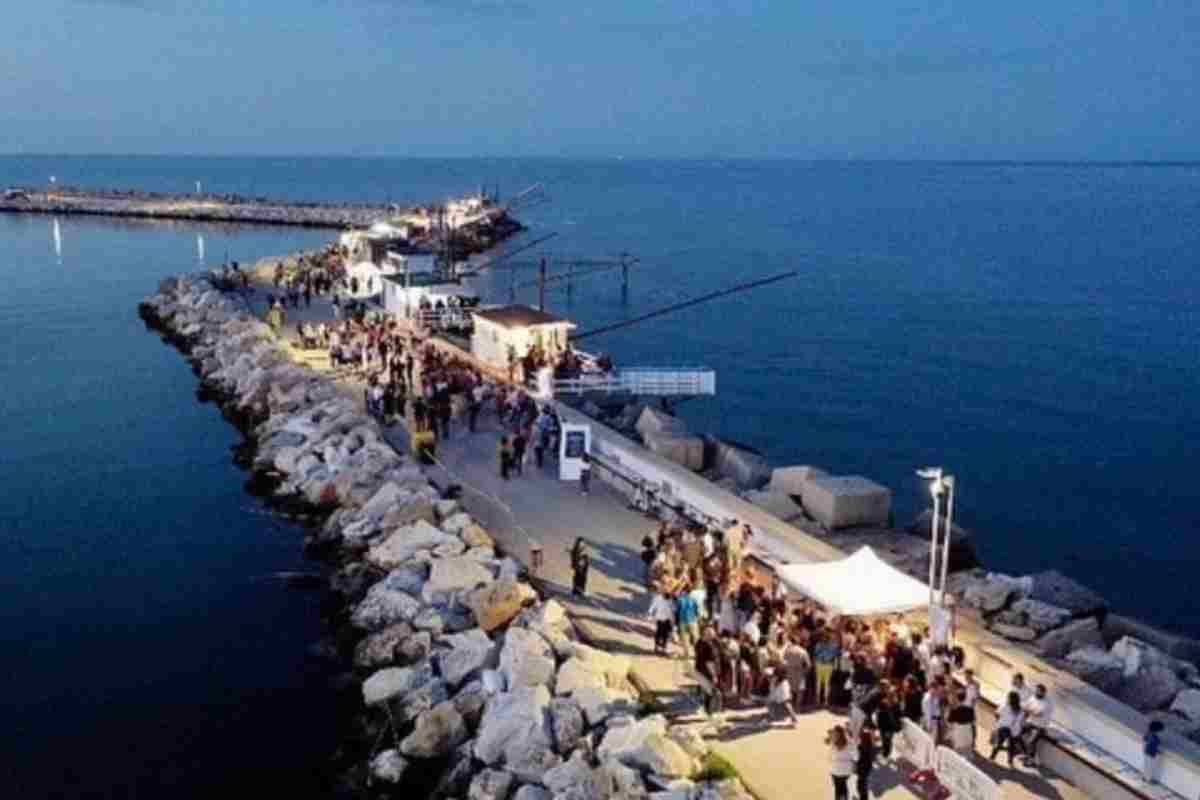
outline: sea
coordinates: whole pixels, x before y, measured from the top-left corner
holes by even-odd
[[[0,156],[0,187],[64,185],[180,192],[196,190],[306,201],[430,204],[485,187],[507,201],[538,184],[543,200],[515,211],[531,230],[507,249],[552,233],[555,237],[495,270],[485,300],[534,302],[535,258],[547,256],[550,273],[589,273],[552,284],[547,307],[576,321],[580,334],[745,282],[795,270],[794,277],[580,340],[627,366],[707,365],[718,373],[716,397],[687,400],[678,409],[691,428],[755,447],[775,465],[810,464],[837,474],[864,475],[893,489],[896,523],[908,524],[929,502],[916,468],[939,465],[956,476],[955,523],[971,530],[987,567],[1015,575],[1057,568],[1110,598],[1115,610],[1200,637],[1191,581],[1200,570],[1200,483],[1195,476],[1200,420],[1200,164],[409,159]],[[271,516],[242,489],[246,476],[231,460],[239,436],[212,405],[197,402],[197,380],[182,357],[142,325],[135,308],[166,276],[323,245],[333,231],[0,215],[0,628],[0,658],[9,681],[0,695],[13,797],[203,797],[265,783],[292,797],[324,796],[321,767],[337,745],[331,669],[311,652],[322,634],[320,595],[289,587],[276,573],[318,569],[301,556],[302,529]],[[626,254],[637,259],[625,291],[618,272],[594,265]]]

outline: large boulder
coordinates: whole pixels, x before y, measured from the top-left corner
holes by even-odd
[[[377,631],[400,622],[411,622],[417,615],[421,608],[420,602],[406,593],[392,588],[384,580],[371,588],[352,613],[351,621],[356,627],[370,631]]]
[[[599,778],[589,763],[581,747],[569,760],[547,771],[543,777],[542,783],[558,798],[567,798],[571,800],[606,800],[606,793],[603,792]]]
[[[434,758],[446,756],[468,739],[467,725],[453,702],[445,701],[418,715],[412,732],[400,744],[400,752],[406,756],[420,758]]]
[[[561,758],[550,745],[539,740],[531,741],[522,739],[511,742],[505,750],[505,768],[522,781],[528,783],[541,783],[546,772],[562,763]]]
[[[997,620],[1009,625],[1023,626],[1032,629],[1038,634],[1060,627],[1072,618],[1071,611],[1030,598],[1021,598],[1013,603],[1010,607],[997,615]]]
[[[473,754],[473,743],[468,741],[459,747],[449,759],[449,763],[439,779],[433,793],[433,797],[444,798],[460,798],[466,795],[475,772],[475,764]]]
[[[467,795],[467,800],[507,800],[514,787],[515,779],[513,774],[502,770],[486,769],[480,772],[472,779]]]
[[[627,655],[608,652],[577,641],[563,640],[553,642],[559,657],[566,659],[577,658],[588,668],[604,675],[606,684],[609,688],[623,690],[628,687],[628,677],[632,663]]]
[[[373,673],[362,685],[362,693],[365,704],[369,706],[384,703],[398,696],[409,692],[434,679],[432,667],[427,663],[411,667],[389,667]]]
[[[474,614],[477,623],[486,633],[505,625],[518,615],[525,604],[536,599],[536,594],[529,586],[514,579],[502,579],[473,591],[465,596],[464,601]]]
[[[827,476],[813,479],[806,483],[802,497],[804,507],[808,514],[830,530],[849,527],[888,525],[891,509],[891,490],[862,476]]]
[[[644,438],[650,435],[661,435],[666,434],[686,435],[686,426],[682,420],[658,410],[648,407],[643,409],[635,425],[635,430]]]
[[[555,692],[560,695],[569,695],[581,688],[588,687],[605,688],[607,684],[603,673],[597,671],[577,657],[571,657],[560,666],[555,681]]]
[[[968,584],[965,590],[963,599],[966,604],[986,612],[994,612],[1003,609],[1014,596],[1021,596],[1029,592],[1029,582],[996,573],[989,573],[984,577]]]
[[[602,724],[612,717],[621,714],[631,714],[636,712],[636,705],[631,695],[618,690],[607,688],[584,687],[577,690],[571,697],[580,707],[588,727],[595,727]]]
[[[397,697],[390,702],[389,707],[397,724],[403,725],[413,721],[421,714],[435,707],[449,699],[449,693],[445,683],[439,679],[433,679],[419,686],[408,692],[402,697]]]
[[[1072,651],[1087,647],[1103,648],[1104,642],[1098,621],[1093,617],[1089,617],[1072,621],[1061,627],[1043,634],[1037,641],[1037,649],[1044,656],[1054,658],[1062,658]]]
[[[767,489],[772,492],[799,497],[803,495],[805,485],[812,479],[827,476],[826,472],[818,468],[810,466],[790,466],[773,469]]]
[[[1029,595],[1035,600],[1065,609],[1075,616],[1099,614],[1107,608],[1107,601],[1097,593],[1073,579],[1055,570],[1048,570],[1032,575],[1032,590]]]
[[[1186,686],[1172,670],[1159,664],[1150,664],[1144,666],[1131,676],[1127,674],[1114,694],[1120,700],[1140,711],[1147,712],[1167,707]]]
[[[602,791],[607,797],[622,800],[641,800],[647,797],[645,785],[640,774],[635,770],[610,757],[604,760],[596,770]]]
[[[477,732],[474,747],[474,756],[486,764],[494,765],[500,762],[509,744],[520,739],[550,748],[552,740],[547,713],[547,708],[550,702],[550,692],[543,686],[524,686],[496,695],[489,701]]]
[[[660,715],[654,715],[628,725],[609,727],[597,750],[597,754],[602,758],[612,757],[629,766],[642,771],[670,777],[683,777],[692,773],[694,766],[693,760],[681,746],[667,736],[666,720]]]
[[[411,559],[421,550],[432,550],[440,545],[459,541],[457,538],[438,529],[424,520],[419,520],[412,524],[399,527],[377,544],[370,548],[367,553],[367,561],[382,569],[391,570]]]
[[[381,752],[371,760],[369,768],[372,783],[390,785],[396,785],[400,783],[408,769],[410,763],[394,749],[388,749]]]
[[[422,589],[422,597],[426,603],[449,604],[461,593],[493,582],[494,578],[490,570],[474,559],[459,557],[451,557],[433,561],[429,576]]]
[[[373,669],[390,665],[395,662],[397,647],[414,633],[412,626],[404,622],[400,622],[368,636],[359,642],[355,649],[354,660],[355,666],[361,669]]]
[[[531,784],[527,784],[521,786],[513,796],[513,800],[553,800],[553,796],[547,789]]]
[[[441,641],[451,649],[438,654],[439,668],[444,680],[452,687],[457,687],[493,662],[495,655],[495,643],[480,629],[476,628],[466,632],[443,637]]]
[[[553,684],[556,663],[553,652],[546,640],[536,633],[527,629],[514,627],[507,630],[503,647],[500,653],[500,670],[504,675],[508,687],[548,685]]]
[[[1116,641],[1125,636],[1132,636],[1148,643],[1175,658],[1195,664],[1200,664],[1200,640],[1185,637],[1154,627],[1143,622],[1123,615],[1109,613],[1104,615],[1103,633],[1107,641]]]
[[[556,698],[550,704],[548,709],[550,725],[555,751],[564,755],[572,751],[580,741],[585,731],[585,723],[582,710],[575,700],[564,698]]]
[[[1106,693],[1113,694],[1123,682],[1124,661],[1101,648],[1088,646],[1069,653],[1066,657],[1066,665],[1067,669],[1088,683]]]
[[[1174,699],[1170,707],[1170,711],[1185,717],[1193,722],[1200,723],[1200,689],[1190,688],[1180,691]]]

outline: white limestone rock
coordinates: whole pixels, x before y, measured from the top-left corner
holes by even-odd
[[[1004,608],[1011,598],[1023,596],[1028,593],[1025,583],[1018,579],[995,573],[990,573],[981,579],[975,580],[967,585],[963,599],[966,604],[986,612],[994,612]]]
[[[1037,632],[1031,628],[1024,626],[1007,624],[1000,622],[993,622],[990,627],[993,631],[1000,635],[1012,640],[1026,642],[1031,642],[1037,638]]]
[[[510,687],[549,685],[553,683],[556,663],[550,645],[537,633],[521,628],[510,628],[505,635],[504,644],[500,654],[500,670],[505,675],[506,683]]]
[[[392,589],[384,581],[371,587],[362,601],[356,607],[351,616],[351,621],[356,627],[371,631],[377,631],[399,622],[412,622],[420,610],[420,604],[416,599],[402,591]]]
[[[435,547],[431,552],[437,558],[444,559],[448,559],[460,556],[466,551],[466,547],[463,542],[456,540]]]
[[[428,631],[416,631],[398,645],[395,651],[395,658],[397,665],[403,666],[417,663],[428,657],[432,649],[432,637]]]
[[[891,490],[862,476],[827,476],[812,479],[805,484],[802,500],[805,509],[809,515],[831,530],[847,527],[870,526],[885,526],[888,522],[891,510]]]
[[[439,527],[447,533],[452,535],[457,536],[470,525],[474,523],[472,519],[466,512],[459,512],[448,517],[443,520]]]
[[[543,784],[558,798],[568,798],[572,800],[607,800],[602,790],[599,778],[589,763],[581,749],[576,751],[569,760],[547,771],[543,777]]]
[[[494,765],[500,762],[509,744],[514,741],[522,740],[549,748],[553,742],[546,713],[551,697],[545,686],[523,686],[494,696],[488,702],[475,739],[474,750],[476,758],[488,765]]]
[[[482,527],[473,522],[464,527],[459,533],[459,536],[468,548],[482,548],[495,549],[495,542],[492,536]]]
[[[512,800],[553,800],[553,796],[547,789],[531,784],[527,784],[520,787],[514,795]]]
[[[1132,676],[1126,675],[1114,694],[1120,700],[1140,711],[1147,712],[1167,707],[1186,686],[1173,670],[1159,664],[1145,665]]]
[[[625,765],[613,758],[608,758],[603,761],[595,771],[601,787],[601,791],[609,798],[620,798],[620,800],[640,800],[647,797],[645,785],[640,774],[635,770]]]
[[[520,780],[527,783],[541,783],[547,771],[561,764],[562,760],[549,745],[540,741],[531,741],[520,739],[510,742],[505,751],[505,768],[516,776]]]
[[[561,754],[565,755],[572,751],[580,741],[585,731],[585,723],[582,710],[578,704],[573,699],[563,698],[555,698],[550,704],[548,709],[550,725],[555,751]]]
[[[500,694],[506,690],[506,683],[503,674],[496,670],[490,669],[485,669],[481,674],[480,679],[485,693],[492,695]]]
[[[447,755],[461,744],[466,741],[469,735],[465,721],[452,702],[445,701],[418,715],[412,732],[400,744],[400,751],[405,756],[419,758],[435,758]]]
[[[671,777],[683,777],[692,773],[694,766],[693,759],[675,742],[666,735],[666,720],[660,715],[653,715],[631,724],[608,729],[597,750],[598,755],[602,758],[612,757],[631,767],[643,771]]]
[[[397,696],[408,692],[434,679],[432,667],[426,663],[418,666],[385,668],[374,673],[362,684],[362,693],[365,704],[369,706],[386,702]]]
[[[1124,669],[1124,660],[1099,647],[1088,646],[1071,652],[1066,657],[1066,665],[1069,670],[1086,682],[1106,693],[1112,694],[1122,684]]]
[[[1037,641],[1038,651],[1044,656],[1054,658],[1064,658],[1069,652],[1086,647],[1104,647],[1104,642],[1098,621],[1093,617],[1071,621],[1061,627],[1043,634]]]
[[[1069,621],[1072,616],[1071,611],[1030,598],[1026,597],[1015,601],[1009,609],[1003,612],[1004,616],[1013,616],[1017,621],[1009,623],[1030,627],[1040,634],[1059,627]]]
[[[636,712],[636,705],[630,695],[617,690],[606,688],[583,687],[575,692],[571,697],[580,707],[588,727],[595,727],[620,714],[631,714]]]
[[[371,777],[373,783],[396,785],[400,783],[408,769],[410,763],[399,754],[396,749],[388,749],[381,752],[371,760],[369,769]]]
[[[563,639],[552,641],[557,654],[564,659],[576,658],[593,671],[604,675],[606,684],[610,689],[624,690],[628,688],[628,677],[631,667],[631,661],[627,655],[604,651],[581,642]]]
[[[571,657],[559,667],[555,682],[555,693],[561,695],[569,695],[578,690],[585,687],[605,688],[607,684],[603,673],[596,671],[577,657]]]
[[[403,526],[395,530],[380,542],[372,547],[367,554],[367,561],[382,569],[390,570],[400,566],[422,550],[431,550],[442,544],[454,541],[456,539],[421,519],[412,524]]]
[[[422,590],[422,597],[427,603],[448,604],[463,592],[472,590],[479,586],[487,585],[494,581],[491,571],[477,561],[467,558],[453,557],[436,560],[432,563],[429,577]],[[455,542],[460,550],[463,546],[461,542]]]
[[[1200,689],[1190,688],[1179,692],[1174,699],[1170,707],[1170,711],[1182,715],[1193,722],[1200,723]]]
[[[452,687],[458,686],[492,664],[495,659],[495,643],[480,629],[476,628],[466,632],[443,637],[442,642],[452,648],[438,655],[439,668],[444,680]]]
[[[507,800],[515,784],[515,777],[510,773],[502,770],[486,769],[479,773],[472,779],[467,795],[467,800]]]

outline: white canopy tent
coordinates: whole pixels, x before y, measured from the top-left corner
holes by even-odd
[[[831,611],[841,615],[866,615],[901,612],[925,606],[929,603],[929,589],[927,585],[894,568],[879,558],[870,547],[864,546],[850,556],[836,561],[782,565],[775,568],[781,581],[790,588],[820,603]]]

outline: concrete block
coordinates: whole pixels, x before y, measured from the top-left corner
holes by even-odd
[[[764,456],[716,439],[713,445],[713,465],[721,476],[734,479],[741,490],[762,488],[771,478],[771,469]]]
[[[677,418],[652,408],[643,408],[635,426],[637,432],[644,438],[650,435],[659,434],[671,434],[682,435],[686,433],[686,425]]]
[[[690,470],[697,471],[703,468],[704,456],[704,441],[699,437],[667,433],[643,435],[647,449],[654,454],[671,461]]]
[[[805,484],[814,478],[825,477],[829,474],[818,468],[811,466],[790,466],[773,469],[767,489],[773,492],[797,496],[802,496]]]
[[[891,490],[861,476],[828,476],[809,481],[802,496],[803,505],[809,514],[828,528],[833,529],[856,526],[881,526],[887,524],[891,509]]]
[[[744,499],[782,520],[786,521],[795,517],[801,513],[801,508],[792,498],[790,494],[769,489],[765,490],[753,490],[746,493]]]

